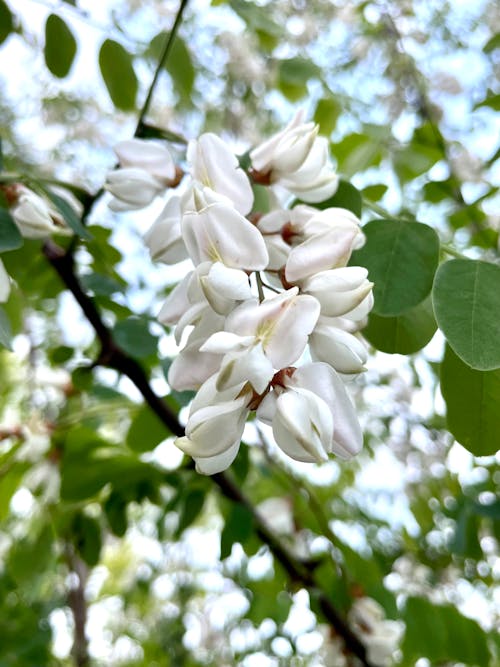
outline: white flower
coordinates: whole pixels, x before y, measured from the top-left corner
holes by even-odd
[[[338,187],[338,176],[334,171],[329,159],[328,148],[328,140],[323,137],[318,137],[315,141],[311,149],[307,158],[298,171],[286,177],[280,179],[279,184],[306,202],[313,203],[324,201],[333,195],[336,191]]]
[[[60,213],[55,210],[46,200],[27,188],[23,188],[16,204],[11,208],[10,212],[22,235],[27,238],[34,239],[41,239],[46,238],[53,233],[68,233],[69,231]]]
[[[114,149],[120,163],[120,168],[109,172],[107,176],[105,187],[115,198],[108,204],[113,211],[123,211],[139,209],[149,205],[155,197],[164,191],[168,185],[175,181],[176,175],[176,170],[174,162],[167,148],[154,142],[140,139],[133,139],[117,143]]]
[[[364,268],[352,266],[318,272],[304,281],[301,286],[301,292],[314,296],[321,303],[321,314],[330,317],[338,317],[352,311],[361,304],[372,290],[373,284],[367,280],[368,271]]]
[[[286,263],[285,275],[287,280],[292,283],[298,282],[322,271],[345,266],[349,259],[353,250],[361,247],[364,241],[364,236],[360,229],[358,218],[348,210],[340,208],[329,208],[322,211],[315,211],[308,219],[306,216],[309,209],[305,207],[300,207],[301,219],[295,218],[291,231],[293,245]]]
[[[248,178],[243,170],[239,166],[238,160],[223,140],[211,133],[205,133],[196,141],[191,141],[188,146],[187,157],[190,167],[190,172],[195,182],[210,189],[228,199],[240,214],[247,215],[251,210],[254,198],[252,189]]]
[[[162,212],[143,238],[146,245],[149,249],[152,260],[169,264],[174,264],[187,258],[187,253],[181,233],[181,223],[180,198],[173,196],[166,204]]]
[[[274,401],[274,416],[272,422],[273,433],[276,443],[287,455],[296,460],[306,462],[318,462],[327,461],[333,439],[333,420],[332,415],[324,401],[312,391],[302,388],[288,389],[276,396],[276,393],[268,394],[264,400],[267,403]]]
[[[269,256],[269,261],[266,269],[272,271],[278,271],[286,264],[290,250],[290,246],[284,239],[282,233],[282,229],[290,221],[290,211],[283,209],[277,209],[264,215],[257,221],[256,225],[263,237]]]
[[[267,299],[260,303],[253,299],[244,302],[228,315],[225,327],[226,331],[213,334],[202,347],[202,351],[224,354],[217,383],[218,388],[231,387],[247,379],[259,395],[264,392],[275,372],[292,364],[300,357],[307,343],[308,336],[314,327],[319,315],[319,304],[313,297],[298,294],[298,288],[293,288],[275,297]]]
[[[367,597],[355,599],[349,613],[348,619],[351,626],[367,649],[367,655],[369,662],[379,667],[386,667],[393,663],[393,655],[404,631],[404,625],[400,622],[386,619],[384,610],[376,601]]]
[[[258,229],[229,204],[228,200],[222,200],[208,188],[201,190],[195,187],[193,191],[192,208],[188,210],[187,203],[182,220],[182,235],[190,257],[195,265],[205,261],[220,262],[228,267],[252,271],[265,269],[269,259],[266,247],[262,236]]]
[[[108,173],[106,180],[105,187],[114,197],[109,203],[109,207],[113,210],[119,212],[139,209],[147,206],[160,194],[165,190],[165,184],[157,178],[142,169],[134,167],[127,167],[122,169],[118,169]]]
[[[285,374],[284,387],[278,386],[264,398],[257,411],[257,417],[265,423],[272,424],[274,437],[282,450],[294,459],[302,461],[325,461],[329,454],[333,453],[342,458],[350,458],[361,451],[363,441],[361,429],[353,405],[348,396],[342,380],[330,366],[324,363],[310,363],[296,369],[289,375]]]
[[[313,146],[317,136],[318,128],[313,122],[303,123],[304,110],[299,110],[289,125],[283,130],[253,149],[250,153],[250,158],[254,169],[258,172],[264,174],[270,174],[271,182],[275,182],[279,179],[295,172],[304,164]]]
[[[177,439],[175,443],[178,447],[195,459],[197,471],[203,474],[213,474],[227,468],[236,457],[246,421],[249,411],[247,406],[251,395],[247,392],[241,393],[241,387],[235,388],[221,392],[216,389],[216,379],[213,375],[201,386],[191,405],[185,436]]]
[[[313,123],[302,123],[304,112],[300,110],[287,127],[254,149],[250,153],[255,179],[259,182],[281,185],[307,202],[318,202],[323,201],[334,194],[338,186],[338,178],[330,164],[328,152],[328,142],[326,138],[317,136],[318,126]]]
[[[327,318],[321,317],[309,340],[311,352],[313,359],[328,363],[338,372],[345,374],[354,374],[362,372],[368,356],[366,347],[359,337],[340,328],[335,320],[333,322]]]
[[[151,176],[166,184],[176,178],[176,171],[175,164],[171,155],[167,148],[163,145],[150,140],[134,139],[121,141],[113,148],[117,156],[121,167],[125,168],[130,167],[140,169],[146,172]]]
[[[6,271],[3,263],[0,258],[0,303],[4,303],[8,300],[10,293],[10,280],[9,276]]]

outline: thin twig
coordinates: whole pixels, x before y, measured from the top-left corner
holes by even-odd
[[[189,0],[181,0],[173,25],[167,37],[160,57],[150,86],[145,100],[139,115],[137,125],[134,136],[138,136],[140,134],[144,119],[149,109],[153,94],[156,87],[161,70],[165,67],[168,58],[179,27],[182,21],[184,9],[187,5]]]

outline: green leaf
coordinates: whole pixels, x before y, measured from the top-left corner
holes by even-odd
[[[122,285],[115,279],[99,273],[93,273],[82,276],[81,281],[82,286],[87,290],[92,291],[97,296],[111,296],[116,293],[124,291]]]
[[[23,239],[17,226],[8,210],[0,207],[0,252],[3,252],[16,249],[23,245]]]
[[[221,551],[220,558],[223,559],[229,556],[231,552],[233,544],[237,542],[244,544],[247,539],[252,535],[253,529],[253,516],[249,509],[240,504],[232,504],[225,521],[224,527],[221,534]]]
[[[44,189],[44,192],[60,212],[69,228],[73,230],[78,235],[83,238],[90,240],[92,237],[91,235],[82,223],[80,218],[72,206],[62,197],[54,193],[48,189]]]
[[[196,488],[188,491],[182,498],[182,502],[178,526],[176,532],[176,537],[180,536],[184,530],[188,528],[197,519],[203,508],[206,495],[206,491],[203,489]]]
[[[147,320],[136,317],[132,317],[117,323],[113,330],[113,336],[116,343],[124,352],[136,358],[143,358],[156,353],[157,349],[157,337],[150,334]]]
[[[353,133],[344,137],[340,142],[331,145],[332,155],[337,159],[339,171],[349,178],[357,172],[362,171],[371,166],[375,166],[379,164],[382,156],[380,146],[380,142],[375,139],[364,134],[357,133]]]
[[[149,406],[143,406],[133,419],[127,435],[126,443],[129,448],[137,452],[151,451],[153,449],[169,435],[169,433],[166,427],[153,412]]]
[[[488,371],[477,371],[466,365],[448,345],[441,366],[441,389],[447,408],[447,420],[448,428],[457,441],[476,456],[493,455],[500,447],[500,370]]]
[[[0,0],[0,43],[1,45],[14,30],[13,16],[8,6],[4,1],[5,0]]]
[[[453,605],[435,605],[423,598],[411,597],[406,602],[403,618],[406,624],[406,631],[402,647],[405,665],[414,665],[419,658],[426,658],[431,664],[435,665],[450,661],[479,666],[490,664],[490,656],[487,644],[487,638],[485,633],[475,620],[464,617]]]
[[[496,111],[500,111],[500,94],[489,94],[485,99],[478,103],[474,105],[473,110],[483,107],[487,107],[491,108]]]
[[[367,239],[365,245],[353,253],[350,264],[364,266],[369,270],[369,279],[374,282],[374,313],[383,316],[397,316],[409,310],[424,300],[430,292],[439,256],[439,242],[436,232],[430,227],[421,223],[391,220],[374,220],[362,227]]]
[[[58,78],[64,78],[69,73],[77,51],[77,43],[71,31],[63,19],[55,14],[50,14],[46,20],[45,29],[45,38],[44,55],[46,64],[51,73]]]
[[[487,54],[491,53],[496,50],[500,48],[500,33],[497,33],[491,37],[486,43],[483,47],[483,52]]]
[[[173,43],[165,65],[165,68],[172,78],[175,88],[182,100],[189,100],[193,89],[196,73],[193,64],[190,52],[183,40],[177,35]],[[168,33],[163,31],[156,35],[153,39],[148,50],[149,53],[156,62],[159,59],[166,39],[168,39]]]
[[[12,350],[11,344],[12,336],[12,332],[10,322],[4,309],[0,307],[0,345],[1,345],[9,350]]]
[[[84,514],[78,513],[74,519],[72,528],[74,544],[77,550],[80,554],[85,563],[91,567],[95,566],[99,562],[99,558],[102,545],[101,532],[100,526],[97,520]]]
[[[328,136],[332,133],[335,128],[339,116],[341,112],[341,108],[338,102],[332,97],[328,97],[326,98],[321,98],[318,102],[314,114],[314,120],[319,126],[320,134]]]
[[[121,537],[124,535],[127,529],[127,504],[122,495],[113,491],[104,504],[104,509],[108,523],[112,531],[116,536]]]
[[[138,87],[138,81],[133,67],[131,55],[127,52],[123,46],[114,40],[108,39],[103,42],[99,52],[99,65],[103,79],[113,104],[119,109],[126,111],[132,111],[135,107],[135,103]]]
[[[372,202],[376,202],[382,199],[388,189],[388,186],[384,184],[373,184],[375,185],[370,185],[363,188],[362,193],[363,198],[367,200]]]
[[[437,322],[454,351],[465,363],[477,370],[492,370],[500,367],[500,266],[478,260],[454,259],[442,264],[436,273],[433,290],[433,303]]]
[[[307,83],[310,79],[318,76],[319,71],[317,66],[309,60],[298,57],[288,59],[279,61],[278,74],[278,85],[282,93],[291,101],[295,101],[303,97],[307,94]]]
[[[321,210],[332,207],[338,207],[347,209],[354,213],[358,217],[360,217],[362,212],[362,199],[358,190],[350,183],[341,179],[339,181],[337,190],[333,196],[322,202],[314,205],[315,207],[321,209]]]
[[[412,354],[426,346],[435,333],[437,326],[433,313],[431,299],[427,298],[426,300],[401,315],[394,317],[383,317],[374,313],[370,314],[367,327],[362,331],[366,339],[377,349],[385,353]]]

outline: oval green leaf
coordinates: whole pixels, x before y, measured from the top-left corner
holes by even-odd
[[[14,30],[14,26],[13,17],[12,13],[7,5],[4,0],[0,0],[0,43],[1,45]]]
[[[127,111],[134,109],[138,86],[138,81],[133,67],[131,55],[126,51],[122,45],[113,40],[107,39],[102,45],[99,54],[99,65],[103,79],[113,104],[119,109]]]
[[[17,226],[8,210],[0,208],[0,252],[17,249],[23,245],[23,239]]]
[[[391,220],[374,220],[362,227],[367,239],[365,245],[353,253],[350,264],[363,266],[368,269],[370,280],[374,282],[374,313],[383,316],[397,316],[411,309],[423,301],[430,292],[439,257],[439,241],[436,232],[430,227],[422,223]]]
[[[434,317],[430,297],[425,301],[403,314],[396,317],[384,317],[371,313],[369,319],[367,327],[363,330],[363,334],[370,343],[377,349],[383,352],[394,354],[395,353],[407,355],[415,353],[427,345],[438,328]]]
[[[442,264],[437,271],[433,288],[433,303],[437,322],[455,353],[469,366],[478,370],[491,370],[500,368],[500,266],[478,260],[454,259]]]
[[[447,408],[447,418],[448,428],[458,442],[476,456],[493,455],[500,447],[500,370],[488,371],[479,371],[471,368],[467,365],[447,346],[444,359],[441,365],[441,389]]]
[[[71,31],[63,19],[55,14],[51,14],[47,19],[45,26],[45,38],[44,55],[46,64],[51,73],[58,78],[64,78],[69,73],[75,57],[77,49],[77,43]]]

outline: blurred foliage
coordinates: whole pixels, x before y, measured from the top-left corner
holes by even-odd
[[[378,360],[352,386],[366,435],[364,452],[352,462],[331,462],[318,469],[291,466],[253,429],[230,472],[255,509],[223,499],[209,479],[199,477],[175,449],[169,433],[116,371],[95,367],[100,345],[35,241],[22,241],[3,200],[0,209],[0,253],[15,286],[0,316],[0,486],[0,667],[87,664],[187,667],[241,665],[326,665],[336,637],[327,632],[314,589],[324,590],[344,618],[357,597],[368,596],[379,602],[388,618],[403,620],[406,630],[393,664],[496,665],[500,659],[497,636],[500,521],[498,447],[500,406],[498,216],[500,16],[495,3],[366,2],[214,0],[189,7],[155,92],[143,134],[168,137],[182,160],[182,139],[215,130],[245,149],[286,122],[298,104],[305,106],[328,139],[342,179],[337,194],[323,206],[342,206],[362,216],[368,241],[354,259],[368,268],[376,286],[376,305],[365,334]],[[114,163],[111,145],[132,135],[163,45],[178,8],[176,2],[106,0],[99,12],[80,7],[78,0],[51,5],[0,0],[0,121],[3,183],[20,180],[50,193],[54,204],[79,237],[76,272],[122,350],[140,363],[171,408],[179,414],[193,395],[170,391],[165,381],[167,334],[155,321],[160,302],[177,278],[154,267],[141,249],[141,222],[96,206],[85,226],[52,187],[62,180],[85,207]],[[257,530],[258,512],[315,582],[304,609],[304,591],[263,544]],[[73,633],[81,614],[87,622],[87,640]],[[290,620],[295,609],[306,619],[299,633]],[[445,352],[442,334],[426,349],[438,326],[448,341]]]

